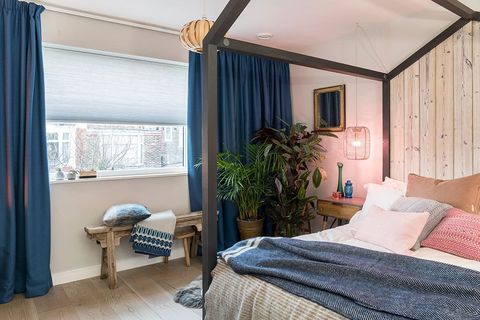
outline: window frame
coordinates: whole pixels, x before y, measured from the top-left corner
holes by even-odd
[[[151,175],[153,177],[165,174],[165,175],[174,174],[187,174],[188,148],[187,138],[188,128],[186,123],[179,126],[183,127],[183,167],[156,168],[108,170],[103,170],[97,171],[97,178],[126,178],[143,177]],[[110,57],[124,58],[128,59],[151,62],[168,64],[188,67],[188,63],[178,61],[163,59],[141,56],[120,53],[108,51],[85,48],[57,44],[46,42],[42,42],[42,47],[49,48],[66,50],[78,52],[95,54]],[[57,140],[60,144],[62,140],[58,136]],[[54,176],[49,179],[55,182],[55,178]],[[168,126],[172,127],[175,125],[165,124],[164,126]],[[115,124],[114,121],[108,124]],[[173,137],[173,127],[171,134]],[[59,121],[51,121],[55,123]],[[47,119],[46,124],[49,122]]]

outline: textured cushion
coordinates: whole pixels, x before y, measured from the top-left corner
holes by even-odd
[[[450,180],[441,180],[424,177],[413,174],[409,174],[406,197],[418,197],[430,199],[449,204],[464,211],[471,213],[480,213],[480,174],[476,174],[471,176]]]
[[[380,246],[398,254],[410,254],[410,250],[415,244],[427,221],[429,216],[429,212],[413,212],[409,213],[405,212],[397,212],[384,210],[378,206],[372,205],[363,219],[356,224],[357,231],[354,236],[356,239]]]
[[[370,183],[364,186],[367,190],[367,194],[365,202],[362,209],[363,212],[368,212],[369,208],[373,205],[375,205],[385,210],[390,210],[392,204],[398,199],[403,196],[401,191],[393,187]]]
[[[428,212],[430,216],[417,241],[413,247],[413,250],[418,250],[420,247],[420,242],[424,240],[445,216],[447,214],[448,210],[452,208],[452,206],[448,204],[441,203],[437,201],[433,200],[414,197],[404,197],[399,199],[391,206],[391,210],[395,211],[404,212]]]
[[[138,204],[122,204],[110,207],[105,213],[103,218],[103,222],[106,226],[110,226],[110,227],[127,225],[134,224],[146,219],[152,215],[145,206]]]
[[[469,259],[480,261],[480,215],[471,214],[455,208],[452,208],[440,223],[422,243],[422,246],[431,248]]]

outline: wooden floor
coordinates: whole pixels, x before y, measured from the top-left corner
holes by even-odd
[[[56,286],[52,288],[48,294],[42,297],[26,299],[21,295],[17,295],[12,302],[5,304],[0,304],[0,320],[17,320],[22,319],[29,320],[60,319],[65,320],[90,319],[136,319],[140,320],[161,319],[176,320],[201,319],[201,309],[189,309],[173,302],[173,295],[177,289],[184,287],[201,274],[201,258],[193,258],[191,268],[185,267],[183,259],[172,260],[166,264],[160,264],[119,272],[119,287],[114,290],[108,289],[106,281],[94,278]]]

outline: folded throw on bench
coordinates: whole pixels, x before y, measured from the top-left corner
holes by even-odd
[[[149,218],[138,223],[133,227],[130,241],[132,244],[133,250],[137,253],[149,255],[149,258],[161,256],[170,256],[173,241],[176,222],[176,215],[170,210],[158,213],[153,213]]]

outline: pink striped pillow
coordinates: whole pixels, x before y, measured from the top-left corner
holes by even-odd
[[[450,209],[445,217],[421,244],[423,246],[449,253],[458,256],[478,261],[480,261],[480,215],[468,213],[456,208]]]

